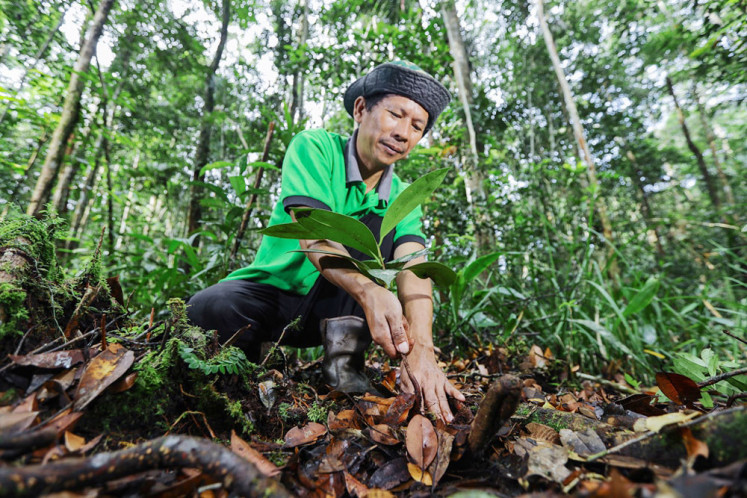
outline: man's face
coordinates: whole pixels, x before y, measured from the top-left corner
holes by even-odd
[[[370,110],[365,109],[365,100],[362,96],[356,100],[354,110],[354,117],[359,126],[356,146],[359,158],[369,170],[379,170],[401,159],[405,158],[422,137],[428,118],[428,113],[417,103],[405,97],[397,95],[387,95]]]

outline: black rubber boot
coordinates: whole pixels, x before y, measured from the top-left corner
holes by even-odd
[[[368,327],[364,319],[356,316],[344,316],[321,320],[321,333],[325,354],[322,367],[326,382],[335,390],[347,393],[354,393],[377,392],[371,385],[364,372],[365,351],[372,341]]]

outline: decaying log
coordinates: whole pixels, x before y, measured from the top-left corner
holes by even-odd
[[[35,430],[18,433],[0,435],[0,450],[8,450],[0,452],[0,456],[7,458],[11,452],[16,455],[28,451],[50,445],[57,439],[57,429],[51,429]]]
[[[220,482],[235,495],[251,497],[268,496],[291,496],[278,481],[264,477],[254,465],[222,446],[208,440],[185,436],[172,435],[160,438],[120,451],[98,454],[88,458],[65,459],[59,462],[15,468],[0,468],[0,496],[36,496],[57,491],[78,489],[88,486],[104,484],[114,479],[147,470],[162,469],[196,468]]]
[[[21,279],[25,274],[29,265],[32,260],[28,254],[18,247],[0,247],[0,284],[13,284]],[[11,310],[6,310],[0,302],[0,324],[5,323]],[[30,244],[30,240],[20,237],[15,240],[16,245],[21,246]]]
[[[747,405],[713,416],[703,416],[688,423],[695,438],[705,443],[709,448],[709,466],[719,466],[747,458],[747,447],[741,441],[747,440]],[[524,403],[520,412],[527,411],[528,417],[513,417],[523,423],[534,422],[549,426],[557,430],[568,429],[579,433],[592,428],[601,438],[608,449],[620,445],[640,436],[643,433],[624,430],[601,421],[591,419],[581,414],[542,408],[537,408]],[[669,430],[665,427],[660,432],[624,448],[618,454],[656,463],[665,467],[678,468],[688,455],[679,430]]]
[[[522,384],[519,378],[509,375],[504,375],[495,381],[489,388],[485,397],[480,404],[472,424],[468,440],[469,448],[473,455],[480,456],[488,445],[495,434],[500,428],[515,412],[521,399],[521,390]]]

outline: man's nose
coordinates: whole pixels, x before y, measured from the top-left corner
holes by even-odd
[[[399,119],[393,131],[393,135],[395,139],[402,142],[406,142],[408,139],[407,131],[408,131],[409,124],[407,119]]]

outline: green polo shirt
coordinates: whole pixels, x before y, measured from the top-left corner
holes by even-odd
[[[329,210],[359,219],[372,212],[383,217],[389,204],[408,186],[395,175],[391,165],[383,173],[376,188],[367,193],[358,165],[354,148],[356,134],[350,140],[322,129],[303,131],[295,136],[288,147],[282,167],[282,182],[280,198],[274,207],[269,224],[273,225],[292,222],[289,212],[291,207],[305,206]],[[251,266],[232,272],[224,280],[247,279],[303,295],[307,294],[319,276],[319,272],[303,253],[292,252],[300,248],[299,240],[263,236],[256,258]],[[425,242],[420,220],[423,211],[418,207],[396,226],[394,236],[394,247],[408,241]]]

